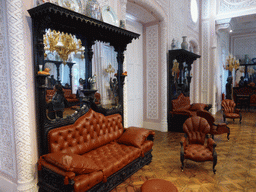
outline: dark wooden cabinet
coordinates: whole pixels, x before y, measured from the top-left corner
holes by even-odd
[[[168,97],[167,95],[168,101],[168,130],[171,131],[175,129],[172,126],[172,120],[169,113],[172,109],[171,102],[174,98],[175,99],[182,93],[186,96],[190,96],[190,85],[192,77],[191,74],[191,69],[193,62],[197,59],[201,57],[201,56],[183,49],[179,49],[175,50],[169,50],[168,61]],[[173,73],[173,61],[176,59],[179,64],[179,72],[175,73]],[[178,121],[177,118],[176,121]]]

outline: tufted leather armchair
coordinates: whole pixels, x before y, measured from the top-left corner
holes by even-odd
[[[212,114],[206,111],[197,111],[197,116],[199,116],[205,118],[208,122],[210,126],[210,133],[213,139],[214,139],[214,135],[218,135],[220,134],[227,133],[227,138],[229,141],[230,129],[227,125],[226,123],[217,123],[219,124],[214,123],[215,121],[215,119]]]
[[[203,118],[198,116],[194,116],[187,119],[183,125],[183,131],[185,132],[185,136],[182,137],[180,142],[181,146],[180,155],[180,159],[182,164],[181,168],[183,172],[184,165],[184,161],[185,159],[189,159],[197,162],[212,161],[213,161],[213,169],[214,175],[216,172],[215,167],[217,163],[217,154],[215,150],[216,145],[213,139],[208,137],[207,141],[207,145],[205,145],[205,139],[207,138],[207,134],[210,133],[210,126],[207,121],[207,120]]]
[[[226,118],[227,118],[233,119],[234,122],[234,119],[239,118],[240,119],[240,123],[241,125],[242,116],[240,112],[240,110],[235,108],[236,105],[234,101],[229,99],[225,99],[224,101],[223,99],[221,106],[222,106],[223,114],[223,118],[224,122],[226,122]]]

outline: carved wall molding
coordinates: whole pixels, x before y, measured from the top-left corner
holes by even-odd
[[[32,154],[31,130],[29,118],[30,110],[29,112],[29,107],[28,86],[27,88],[28,82],[26,70],[27,66],[25,62],[25,52],[24,29],[25,27],[23,17],[23,4],[22,0],[7,0],[6,3],[7,23],[9,52],[9,62],[11,78],[11,84],[13,115],[13,128],[15,132],[15,145],[16,149],[17,179],[17,191],[36,191],[36,185],[34,175],[34,166],[32,163]]]
[[[254,0],[219,0],[219,7],[218,14],[226,14],[228,12],[232,12],[230,11],[245,9],[253,7],[251,6],[256,6],[256,1]]]
[[[168,18],[167,15],[168,15],[161,7],[158,3],[154,1],[134,0],[128,0],[128,2],[136,3],[154,14],[160,22],[159,23],[159,33],[158,33],[160,37],[158,37],[160,46],[159,48],[161,54],[159,55],[160,59],[160,66],[159,70],[161,70],[160,84],[161,88],[160,91],[161,95],[160,100],[161,106],[159,106],[159,111],[158,109],[160,123],[160,127],[156,129],[158,129],[161,131],[167,131],[167,79],[167,64],[166,60],[167,46],[167,38],[168,40],[167,33],[167,22]],[[144,122],[145,124],[145,120],[144,118]]]
[[[9,63],[9,56],[8,58],[9,52],[8,47],[7,20],[6,16],[7,16],[6,6],[4,1],[0,1],[0,58],[0,71],[1,75],[0,82],[0,90],[1,88],[0,96],[0,100],[1,106],[0,110],[1,114],[0,125],[0,131],[1,135],[0,140],[0,171],[5,174],[12,179],[16,178],[15,154],[15,144],[12,135],[14,135],[12,111],[11,91],[11,83],[9,79],[9,74],[10,70]]]
[[[147,105],[147,116],[146,114],[147,119],[158,120],[159,114],[158,108],[159,108],[158,104],[159,94],[158,67],[157,62],[158,64],[158,25],[154,25],[146,28],[146,75],[147,83],[146,87],[147,93],[146,101]]]
[[[209,50],[208,52],[210,45],[210,22],[207,20],[202,22],[202,57],[201,64],[202,62],[201,69],[201,77],[203,84],[201,84],[201,102],[207,103],[209,102],[208,100],[209,84],[210,79],[209,76]]]

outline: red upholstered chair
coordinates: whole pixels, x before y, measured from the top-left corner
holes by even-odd
[[[214,139],[214,135],[218,135],[220,134],[227,133],[227,138],[229,141],[230,129],[227,125],[226,123],[214,123],[215,121],[215,119],[212,114],[206,111],[197,111],[197,116],[199,116],[205,118],[208,122],[210,126],[210,133],[213,139]]]
[[[101,97],[100,93],[96,92],[94,96],[95,98],[95,103],[96,105],[101,104]]]
[[[224,101],[223,99],[221,106],[222,106],[223,114],[223,118],[224,122],[226,122],[226,118],[227,118],[233,119],[234,122],[234,119],[238,118],[240,119],[240,122],[241,124],[242,116],[240,112],[240,110],[235,108],[236,105],[234,101],[229,99],[225,99]]]
[[[205,139],[207,138],[207,134],[210,133],[210,126],[207,121],[207,120],[203,118],[198,116],[194,116],[187,119],[183,125],[183,131],[185,132],[185,136],[182,137],[180,143],[181,144],[180,159],[182,164],[181,168],[183,172],[184,165],[184,161],[185,159],[189,159],[197,162],[212,161],[213,161],[213,171],[215,175],[215,171],[216,173],[215,167],[217,163],[217,154],[215,150],[216,145],[213,139],[208,137],[207,141],[207,145],[205,145]]]

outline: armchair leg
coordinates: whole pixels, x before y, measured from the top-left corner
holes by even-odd
[[[229,142],[229,137],[230,133],[231,132],[227,133],[227,138]]]
[[[184,166],[184,153],[181,152],[180,156],[181,164],[182,164],[181,169],[183,172]]]
[[[215,152],[213,156],[213,170],[214,174],[216,174],[216,170],[215,167],[217,163],[217,153]]]

